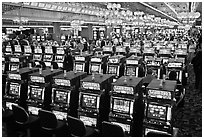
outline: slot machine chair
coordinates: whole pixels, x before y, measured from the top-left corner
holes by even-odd
[[[10,110],[4,109],[2,106],[2,130],[3,132],[3,127],[6,135],[7,137],[9,133],[8,134],[9,129],[8,131],[9,127],[8,129],[9,124],[13,124],[10,122],[13,122],[13,112]],[[2,137],[6,137],[3,135],[2,133]]]
[[[48,134],[52,134],[50,135],[55,136],[56,134],[57,133],[65,127],[66,123],[63,121],[57,120],[56,116],[52,112],[45,110],[40,109],[38,114],[40,122],[40,126],[42,130],[43,131]]]
[[[84,125],[83,121],[80,120],[80,119],[70,116],[68,116],[67,119],[68,127],[70,131],[71,135],[71,136],[75,137],[79,136],[77,137],[89,137],[93,136],[91,137],[95,136],[95,137],[99,135],[99,131],[96,129],[92,127],[86,126]]]
[[[121,126],[120,128],[120,126],[109,122],[103,121],[102,124],[102,129],[101,133],[102,137],[124,137],[125,135],[124,131],[123,130]]]
[[[31,134],[30,135],[30,130],[31,126],[38,122],[39,118],[36,116],[29,115],[25,110],[25,109],[21,107],[16,105],[12,105],[12,108],[14,120],[17,125],[17,130],[25,130],[26,128],[26,133],[27,131],[26,136],[28,136],[28,138]]]

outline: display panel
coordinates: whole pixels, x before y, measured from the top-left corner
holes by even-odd
[[[10,71],[14,71],[18,69],[19,69],[19,64],[13,64],[11,65],[10,66]]]
[[[15,103],[10,102],[6,102],[6,108],[9,108],[7,109],[12,110],[12,105],[16,105],[17,107],[17,104]]]
[[[91,67],[91,72],[95,72],[99,73],[100,69],[100,65],[92,64]]]
[[[96,90],[100,90],[100,86],[99,83],[87,82],[82,82],[82,88],[87,89]]]
[[[21,78],[20,74],[15,74],[9,73],[8,78],[9,76],[9,79],[17,80],[21,80]]]
[[[48,62],[52,61],[52,57],[54,56],[50,55],[44,55],[43,61],[50,61]]]
[[[133,108],[132,104],[133,105],[132,103],[131,105],[131,100],[124,99],[120,98],[112,98],[112,111],[114,112],[128,114],[132,114]]]
[[[112,47],[108,47],[104,46],[103,49],[103,51],[107,51],[110,52],[108,51],[112,52]]]
[[[29,46],[24,46],[24,52],[27,53],[32,53],[31,47]]]
[[[116,86],[116,84],[113,88],[113,91],[117,93],[125,94],[129,94],[134,95],[134,91],[133,87],[121,86]]]
[[[126,70],[126,75],[129,75],[127,76],[132,75],[136,75],[136,67],[127,67]]]
[[[96,126],[97,120],[98,119],[84,116],[80,116],[80,120],[83,121],[84,125],[89,126]]]
[[[36,107],[30,106],[28,106],[28,111],[33,115],[38,115],[38,111],[41,109]]]
[[[161,105],[149,104],[148,103],[147,110],[147,117],[150,118],[151,118],[159,120],[166,120],[167,114],[167,107]]]
[[[119,67],[115,66],[108,66],[108,73],[111,74],[117,74],[117,68]]]
[[[126,64],[138,65],[138,61],[136,60],[126,60]]]
[[[36,48],[34,49],[35,53],[40,53],[41,54],[42,53],[42,49],[38,47],[39,48]]]
[[[62,54],[63,56],[64,52],[64,48],[57,48],[56,54]]]
[[[119,59],[115,58],[110,58],[109,61],[109,63],[119,63]]]
[[[41,61],[42,57],[42,55],[40,55],[34,54],[33,56],[33,60]]]
[[[11,82],[13,83],[10,84],[10,88],[9,93],[10,95],[19,96],[20,98],[20,84],[16,83]]]
[[[71,86],[70,81],[71,80],[59,79],[54,79],[54,81],[56,85],[65,86]]]
[[[168,63],[168,67],[171,68],[182,68],[182,63]]]
[[[4,51],[11,53],[12,51],[12,50],[11,46],[6,46],[6,50]]]
[[[45,49],[45,53],[48,54],[52,54],[53,52],[52,47],[48,47]]]
[[[30,98],[36,100],[42,100],[43,98],[44,89],[37,86],[32,86],[30,90]]]
[[[130,125],[129,124],[125,124],[116,122],[110,122],[117,125],[118,125],[122,127],[123,131],[128,132],[130,132]]]
[[[85,61],[85,57],[79,56],[75,56],[75,60],[78,61]]]
[[[81,96],[81,107],[84,108],[94,108],[95,109],[99,107],[98,103],[100,103],[96,101],[98,101],[98,97],[93,95],[83,94]]]
[[[32,82],[43,83],[45,83],[45,81],[44,77],[35,76],[31,76],[30,79]]]
[[[57,111],[53,110],[52,112],[53,112],[58,120],[62,120],[67,119],[67,113],[65,112]]]
[[[68,95],[69,92],[60,90],[55,90],[55,94],[54,101],[56,103],[62,103],[67,104],[68,102],[68,98],[69,100]]]
[[[93,57],[95,58],[91,58],[91,62],[101,62],[101,58],[99,58]]]
[[[15,57],[11,57],[10,60],[10,62],[17,62],[15,63],[20,62],[19,59],[20,58]]]
[[[170,100],[172,98],[171,93],[172,92],[158,90],[149,90],[148,92],[148,96],[154,98],[168,99]]]
[[[75,70],[81,72],[83,72],[83,64],[76,63],[75,66]]]

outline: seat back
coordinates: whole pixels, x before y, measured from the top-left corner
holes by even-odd
[[[171,137],[171,135],[163,133],[153,132],[148,132],[147,135],[147,137]]]
[[[123,130],[121,126],[108,122],[104,121],[102,123],[102,136],[105,137],[124,137],[125,135]]]
[[[39,114],[38,114],[40,121],[41,127],[45,129],[51,130],[57,127],[57,118],[56,117],[52,112],[44,110],[40,109],[42,110],[39,110]]]
[[[21,124],[26,124],[27,123],[29,119],[29,115],[28,114],[25,110],[25,109],[17,105],[12,105],[13,116],[16,123]]]
[[[70,116],[67,117],[68,126],[72,135],[75,136],[80,136],[78,137],[83,136],[86,134],[86,128],[84,124],[80,119]]]

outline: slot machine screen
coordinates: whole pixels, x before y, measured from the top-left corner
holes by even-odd
[[[108,69],[109,69],[108,72],[110,74],[117,74],[117,67],[115,66],[109,66]]]
[[[44,61],[50,61],[48,62],[52,61],[52,55],[44,55]]]
[[[126,71],[126,75],[129,75],[127,76],[132,75],[136,75],[136,68],[134,67],[127,67]]]
[[[13,64],[11,65],[10,66],[10,71],[14,71],[18,69],[19,68],[19,64]]]
[[[33,87],[35,86],[32,86],[30,91],[31,93],[30,94],[30,98],[36,100],[42,100],[43,98],[43,88],[41,88],[37,86]]]
[[[24,46],[24,52],[27,53],[32,53],[31,47],[29,46]]]
[[[92,72],[96,72],[99,73],[100,69],[100,65],[96,65],[92,64],[91,66],[91,70]]]
[[[150,118],[159,120],[163,120],[166,121],[167,113],[167,107],[159,105],[151,104],[150,103],[147,107],[147,117]]]
[[[81,64],[77,63],[75,66],[76,71],[84,72],[83,71],[83,64]]]
[[[59,55],[55,57],[55,61],[58,62],[63,62],[63,60],[64,56],[59,56]]]
[[[42,49],[38,47],[39,48],[35,48],[34,52],[35,50],[35,53],[40,53],[41,54],[42,53]]]
[[[98,105],[97,98],[98,100],[97,96],[85,94],[82,94],[81,99],[81,107],[84,108],[98,108],[99,106]]]
[[[9,94],[15,96],[20,96],[20,85],[17,83],[11,83],[10,86]]]
[[[33,56],[33,60],[41,61],[42,57],[42,55],[40,55],[34,54]]]
[[[7,44],[6,48],[6,52],[11,53],[12,51],[12,50],[11,46],[8,46]]]
[[[148,96],[154,98],[158,98],[171,100],[172,97],[171,92],[158,90],[149,90],[148,92]]]
[[[69,100],[68,95],[69,92],[65,91],[57,90],[55,90],[55,95],[54,99],[56,100],[53,100],[57,103],[63,103],[67,104],[68,102],[68,98]]]
[[[113,98],[112,101],[112,111],[114,112],[127,114],[131,114],[133,110],[133,107],[130,100],[115,98]]]
[[[97,120],[98,119],[85,116],[81,116],[80,114],[80,120],[84,122],[83,123],[87,126],[96,126],[97,122]]]
[[[23,52],[21,50],[21,46],[19,45],[15,45],[15,52]]]
[[[45,49],[45,53],[48,54],[52,54],[53,52],[52,47],[49,47]]]
[[[57,52],[55,53],[60,54],[64,54],[64,48],[57,48]]]

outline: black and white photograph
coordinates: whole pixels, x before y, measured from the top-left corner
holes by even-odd
[[[128,137],[202,137],[202,1],[141,1],[137,0],[133,1],[106,1],[72,1],[16,1],[1,1],[2,18],[1,23],[2,29],[1,36],[2,60],[1,81],[2,133],[1,137]]]

